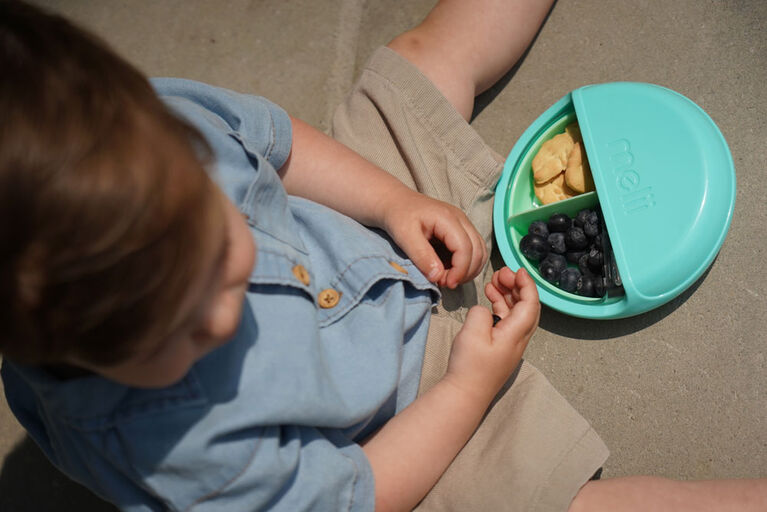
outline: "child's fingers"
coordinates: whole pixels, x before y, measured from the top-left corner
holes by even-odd
[[[510,306],[521,300],[521,290],[523,286],[531,286],[537,298],[537,289],[533,280],[525,269],[519,269],[516,274],[505,266],[504,268],[497,272],[496,281],[497,279],[497,286],[502,292],[508,301]],[[519,278],[523,275],[525,277]]]
[[[517,283],[517,278],[515,273],[507,267],[503,267],[503,268],[495,272],[491,281],[494,287],[503,295],[505,302],[508,307],[511,307],[520,300],[519,289]]]
[[[465,229],[458,219],[452,219],[448,221],[443,221],[433,227],[433,236],[441,242],[449,253],[450,268],[446,268],[428,237],[420,230],[403,233],[397,241],[416,266],[426,275],[429,280],[439,285],[454,288],[462,282],[473,277],[478,273],[486,258],[486,251],[483,244],[479,245]]]
[[[414,230],[402,235],[397,241],[398,245],[402,248],[411,260],[422,273],[432,282],[440,284],[445,280],[446,271],[442,262],[434,248],[420,230]]]
[[[514,272],[507,267],[504,267],[494,273],[492,277],[492,283],[502,294],[507,295],[515,288],[516,276]]]
[[[504,340],[526,344],[538,325],[540,310],[540,303],[536,300],[530,300],[529,297],[519,301],[501,321],[496,324],[495,329],[499,336]]]
[[[527,271],[523,269],[521,269],[517,272],[515,284],[516,284],[515,288],[519,294],[519,300],[539,303],[539,298],[536,285],[533,279]]]
[[[488,282],[485,287],[485,296],[491,301],[493,313],[503,318],[509,311],[509,307],[503,293],[491,282]]]
[[[459,219],[470,239],[472,244],[472,256],[467,275],[463,277],[462,281],[464,282],[476,277],[487,262],[488,256],[487,247],[484,240],[469,219],[464,216]]]
[[[493,311],[503,318],[496,326],[502,336],[514,339],[527,338],[531,336],[537,326],[540,313],[540,304],[536,287],[532,278],[524,269],[520,269],[515,276],[508,268],[506,272],[502,269],[493,276],[498,280],[500,288],[489,282],[485,292],[493,303]],[[510,294],[515,299],[511,302],[508,301],[508,295],[501,292],[508,284],[513,284]]]
[[[509,267],[504,267],[494,273],[490,282],[486,284],[485,293],[492,304],[493,312],[501,317],[505,316],[513,305],[521,300],[519,286],[517,282],[517,276]]]
[[[445,281],[443,285],[453,289],[464,280],[469,273],[474,255],[474,245],[471,238],[457,218],[453,218],[448,220],[444,219],[434,227],[434,235],[443,242],[445,246],[451,253],[450,268],[447,272]]]

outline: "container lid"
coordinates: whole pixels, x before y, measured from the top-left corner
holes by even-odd
[[[657,305],[671,299],[697,280],[711,263],[719,250],[731,222],[735,198],[735,174],[731,155],[722,134],[708,115],[692,101],[678,93],[663,87],[647,83],[614,82],[587,86],[573,91],[571,95],[607,227],[627,295]]]

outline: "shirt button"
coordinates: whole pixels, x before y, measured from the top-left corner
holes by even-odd
[[[340,299],[341,294],[337,291],[333,289],[325,289],[319,293],[318,298],[318,303],[321,308],[327,309],[335,307],[338,303]]]
[[[409,274],[407,270],[397,263],[393,261],[392,261],[388,263],[396,270],[406,275]]]
[[[300,265],[295,265],[292,269],[293,275],[302,283],[307,286],[310,284],[310,277],[309,273],[304,266]]]

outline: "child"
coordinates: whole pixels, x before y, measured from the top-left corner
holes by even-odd
[[[501,162],[466,123],[474,96],[491,85],[517,60],[542,21],[551,2],[486,2],[486,6],[445,0],[418,26],[376,53],[334,121],[335,142],[266,100],[183,80],[156,80],[153,87],[99,42],[61,20],[14,2],[0,2],[0,58],[5,74],[0,95],[4,117],[0,162],[4,331],[0,335],[5,390],[12,410],[49,458],[66,473],[125,510],[462,510],[561,510],[593,507],[619,489],[663,488],[658,481],[618,481],[628,487],[585,484],[608,456],[602,441],[536,370],[520,360],[538,321],[539,306],[534,281],[524,272],[486,270],[492,191]],[[485,295],[499,321],[477,304],[483,283]],[[450,256],[445,264],[432,245],[442,244]]]

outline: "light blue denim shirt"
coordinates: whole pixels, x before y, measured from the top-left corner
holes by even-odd
[[[302,510],[339,511],[373,511],[375,485],[369,464],[358,443],[415,398],[431,309],[439,293],[387,237],[321,205],[287,195],[276,172],[290,154],[291,126],[286,112],[263,98],[244,95],[186,80],[157,79],[155,89],[173,110],[199,128],[213,148],[216,163],[210,171],[219,185],[247,217],[258,251],[241,322],[233,339],[195,364],[185,379],[168,388],[149,390],[130,388],[93,376],[61,381],[41,369],[4,362],[2,373],[7,398],[13,412],[56,466],[75,479],[127,511],[185,510],[203,511]],[[321,305],[324,290],[334,290],[340,300]],[[307,271],[302,280],[294,270],[298,264]]]

